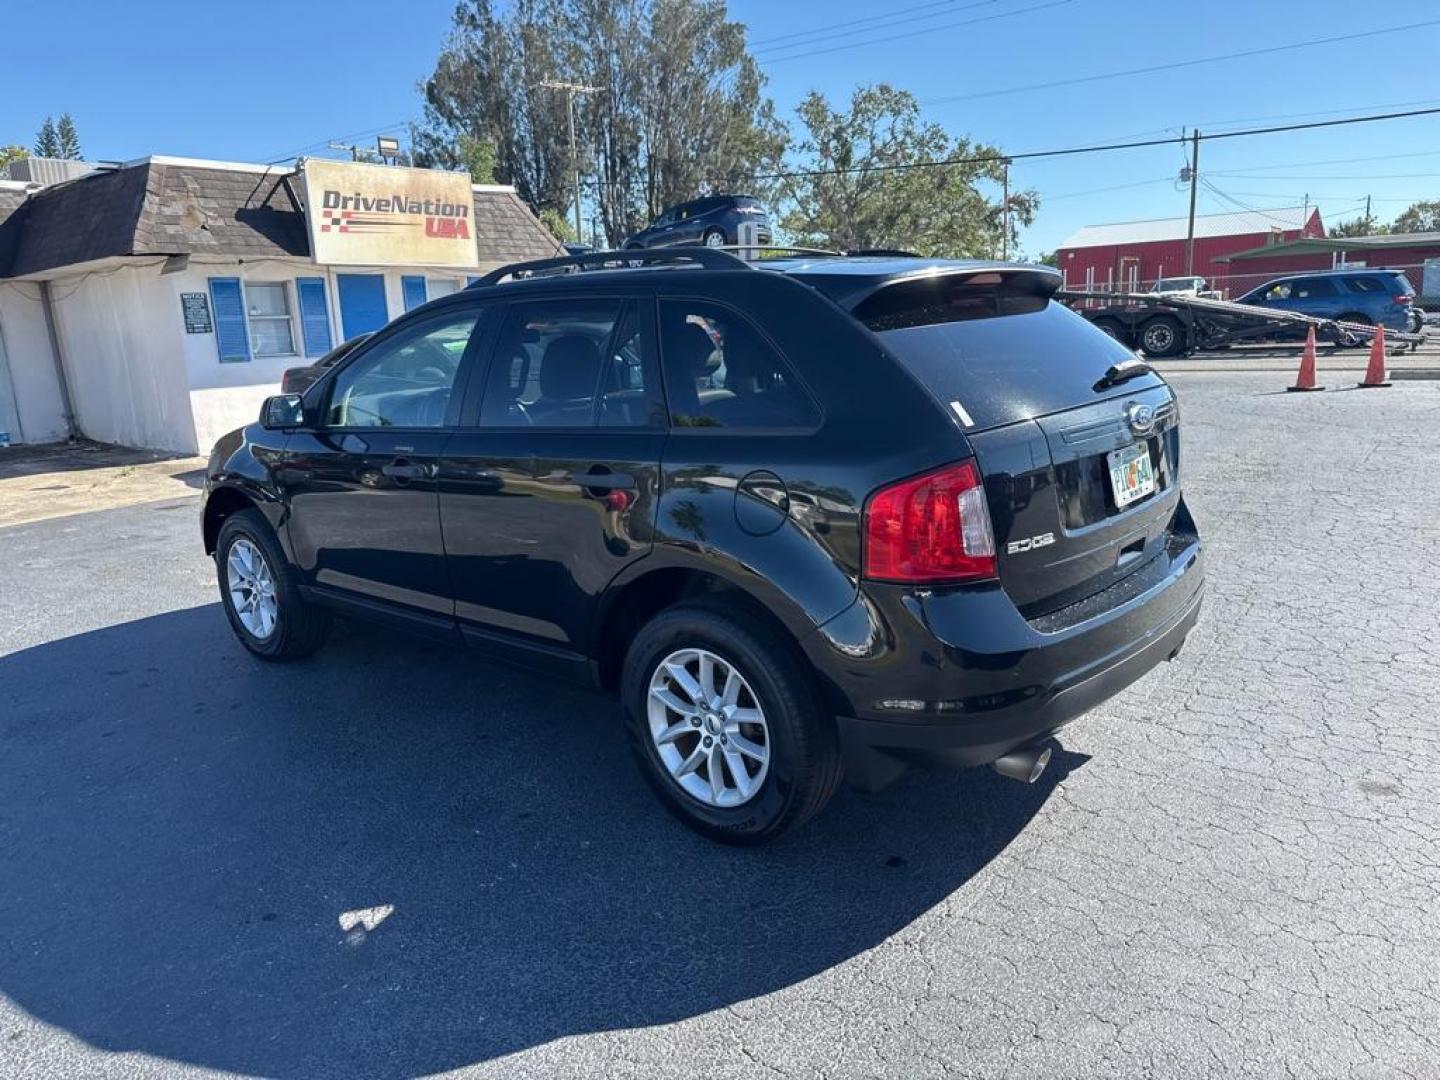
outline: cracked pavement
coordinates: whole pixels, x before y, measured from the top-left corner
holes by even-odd
[[[732,852],[696,838],[659,811],[618,741],[613,703],[423,643],[349,629],[311,661],[282,669],[253,662],[230,638],[199,543],[193,496],[0,529],[0,912],[0,1074],[8,1078],[246,1074],[297,1077],[405,1076],[451,1070],[475,1077],[1440,1077],[1440,802],[1433,796],[1440,689],[1440,439],[1440,386],[1416,381],[1381,391],[1284,395],[1284,375],[1179,373],[1185,486],[1209,550],[1207,608],[1183,655],[1066,730],[1049,773],[1031,788],[982,772],[912,775],[877,796],[843,792],[819,820],[770,849]]]

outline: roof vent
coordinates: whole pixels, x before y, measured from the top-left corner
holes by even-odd
[[[8,166],[9,179],[47,186],[78,178],[96,170],[98,166],[91,162],[39,157],[27,157],[10,162]]]

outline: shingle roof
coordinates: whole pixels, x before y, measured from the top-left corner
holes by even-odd
[[[49,187],[15,201],[12,192],[0,191],[0,277],[19,276],[112,256],[187,254],[221,254],[245,258],[310,255],[300,185],[277,168],[152,158]],[[496,186],[474,190],[476,240],[482,267],[564,253],[561,248],[513,191]]]
[[[21,218],[16,214],[28,198],[28,192],[18,185],[12,186],[0,186],[0,278],[7,276],[7,263],[9,255],[18,244],[18,239],[21,227]]]
[[[1069,236],[1059,245],[1060,249],[1078,248],[1186,239],[1189,218],[1182,216],[1133,222],[1085,226]],[[1197,238],[1300,230],[1316,209],[1313,205],[1308,208],[1294,207],[1195,216],[1195,234]]]
[[[565,254],[562,244],[556,241],[514,191],[489,188],[474,190],[475,228],[482,264],[493,261],[500,264]]]

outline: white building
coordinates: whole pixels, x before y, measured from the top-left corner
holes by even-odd
[[[324,231],[372,228],[367,240],[357,240],[380,264],[320,264],[311,254],[318,221],[307,222],[303,174],[268,166],[153,156],[45,187],[0,181],[0,443],[57,441],[75,435],[104,442],[184,453],[205,453],[219,435],[253,419],[285,369],[311,361],[350,336],[372,329],[427,299],[461,288],[467,279],[501,264],[564,253],[509,186],[472,186],[470,207],[456,211],[462,224],[444,231],[445,241],[466,246],[460,259],[448,253],[442,265],[397,265],[382,221],[404,215],[399,199],[379,198],[382,211],[393,201],[399,214],[380,213],[352,223],[326,211]],[[454,185],[455,175],[361,165],[346,186],[389,193],[402,187],[407,177]],[[404,222],[409,240],[437,234],[423,215]],[[322,240],[328,252],[348,242],[338,236]]]

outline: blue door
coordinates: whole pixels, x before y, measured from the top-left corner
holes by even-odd
[[[343,335],[346,341],[360,334],[378,330],[389,321],[385,295],[385,282],[382,274],[336,274]]]

